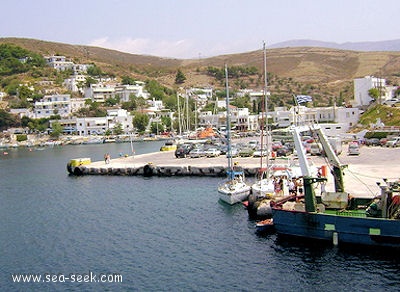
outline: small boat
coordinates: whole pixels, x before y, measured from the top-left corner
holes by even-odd
[[[165,142],[163,146],[161,146],[160,151],[175,151],[177,148],[177,146],[175,142],[171,140],[169,140]]]
[[[272,217],[267,219],[263,220],[256,223],[256,231],[259,233],[264,233],[273,232],[275,231]]]
[[[231,137],[230,124],[229,101],[228,71],[227,66],[225,66],[226,86],[226,91],[227,125],[227,142],[228,146],[227,153],[228,164],[227,173],[227,179],[218,186],[218,191],[220,198],[220,200],[231,205],[242,202],[247,199],[249,194],[250,194],[251,188],[250,186],[246,184],[245,179],[244,171],[237,163],[233,164],[232,157]]]
[[[354,244],[378,247],[387,247],[400,248],[400,180],[391,182],[387,180],[377,183],[381,190],[381,194],[367,204],[358,204],[344,189],[343,170],[347,165],[342,165],[321,129],[316,127],[311,129],[318,137],[323,147],[332,169],[335,191],[331,192],[321,191],[331,202],[337,205],[333,208],[328,208],[332,204],[323,202],[318,204],[314,190],[314,184],[319,183],[322,187],[328,179],[324,177],[315,177],[311,175],[302,146],[299,134],[302,130],[295,127],[293,134],[295,143],[303,173],[304,195],[304,201],[282,202],[275,204],[272,208],[275,229],[278,234],[297,237],[330,242],[334,245],[345,244]],[[364,198],[356,198],[360,201]]]

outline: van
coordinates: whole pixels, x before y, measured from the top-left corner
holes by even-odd
[[[322,155],[323,148],[321,143],[314,142],[310,144],[310,154],[313,155]]]
[[[360,154],[360,150],[359,145],[358,143],[350,143],[348,147],[348,155],[358,155]]]

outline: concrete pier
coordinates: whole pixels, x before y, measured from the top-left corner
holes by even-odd
[[[73,174],[80,175],[132,175],[155,176],[201,176],[222,177],[226,175],[227,159],[224,154],[218,157],[208,158],[175,158],[173,151],[157,152],[139,155],[123,157],[112,159],[107,164],[103,161],[93,162],[86,165],[77,166]],[[239,157],[232,160],[244,169],[246,176],[255,176],[260,165],[260,158],[246,157]],[[282,164],[287,163],[287,160],[279,159]]]
[[[216,158],[175,158],[173,151],[167,152],[160,152],[124,157],[112,159],[108,165],[104,161],[93,162],[89,164],[78,166],[78,174],[83,175],[93,175],[158,176],[199,176],[222,177],[226,175],[225,171],[227,167],[227,159],[224,154]],[[356,196],[360,195],[365,196],[365,194],[377,195],[381,192],[376,183],[384,178],[391,180],[395,179],[399,179],[398,157],[400,157],[400,148],[370,147],[362,147],[360,156],[350,156],[344,151],[339,157],[343,164],[349,165],[345,170],[345,188],[352,190],[351,195]],[[260,165],[260,158],[248,157],[245,158],[239,157],[232,160],[243,167],[247,178],[254,178]],[[327,161],[323,157],[315,156],[309,156],[316,166],[326,165]],[[284,165],[288,164],[288,159],[277,158],[272,164],[279,164]],[[333,180],[330,176],[328,179],[328,185]]]

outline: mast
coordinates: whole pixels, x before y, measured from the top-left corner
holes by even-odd
[[[266,135],[267,155],[266,164],[267,162],[267,173],[269,170],[269,145],[268,126],[268,107],[267,88],[268,85],[267,80],[267,75],[266,56],[266,45],[264,41],[263,45],[263,49],[264,53],[263,52],[264,62],[264,105],[263,112],[265,112],[265,121]]]
[[[179,92],[177,90],[177,103],[178,113],[178,117],[179,133],[180,137],[182,134],[181,118],[180,108],[180,104],[179,100],[180,100]]]
[[[230,122],[230,118],[229,99],[229,93],[228,74],[228,68],[226,64],[225,65],[225,71],[226,91],[226,116],[227,114],[226,121],[226,127],[228,147],[227,151],[228,155],[228,172],[230,173],[230,177],[233,177],[232,170],[232,160],[231,141],[231,137]]]

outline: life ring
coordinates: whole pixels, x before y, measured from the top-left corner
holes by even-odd
[[[143,174],[145,177],[149,177],[153,176],[154,172],[154,167],[150,164],[148,164],[144,166],[143,170]]]

